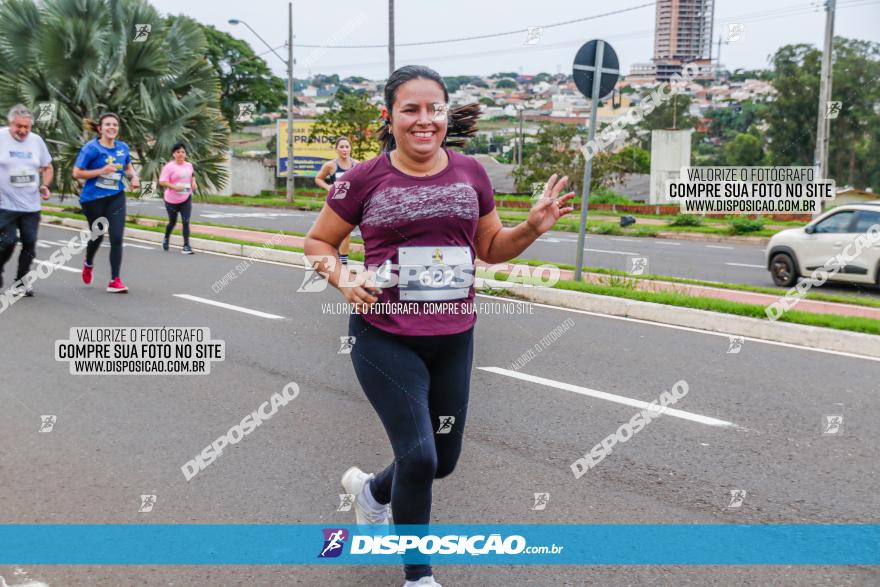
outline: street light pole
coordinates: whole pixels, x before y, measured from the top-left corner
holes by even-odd
[[[242,24],[246,27],[283,62],[286,64],[288,80],[287,89],[287,119],[288,123],[287,132],[288,145],[287,180],[287,202],[292,204],[294,188],[293,163],[294,159],[293,144],[293,90],[293,31],[292,2],[288,2],[289,19],[288,42],[288,56],[286,60],[247,23],[239,19],[228,19],[229,24],[234,25]]]

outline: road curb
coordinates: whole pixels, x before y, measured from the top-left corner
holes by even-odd
[[[871,357],[880,358],[880,336],[818,327],[752,318],[702,310],[565,290],[537,287],[519,287],[509,293],[514,297],[533,302],[615,316],[625,317],[733,335]]]
[[[504,289],[510,297],[547,305],[586,311],[605,315],[625,317],[731,335],[740,336],[876,358],[880,358],[880,336],[754,318],[594,294],[534,286],[519,286],[514,289],[506,282],[478,278],[477,289]],[[304,267],[304,257],[302,253],[196,238],[190,238],[193,249],[264,260]],[[161,243],[164,234],[126,227],[126,235],[147,241]],[[60,218],[60,225],[84,230],[87,225],[84,220]],[[171,244],[182,245],[182,236],[171,235]]]
[[[770,241],[770,237],[731,236],[722,236],[709,234],[693,233],[682,233],[671,231],[660,231],[656,233],[655,238],[710,242],[737,244],[765,245]]]

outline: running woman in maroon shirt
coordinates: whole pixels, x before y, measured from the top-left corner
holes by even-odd
[[[559,196],[568,179],[551,176],[543,195],[524,222],[513,228],[503,228],[495,207],[492,187],[486,172],[476,160],[446,148],[461,145],[474,132],[479,110],[477,103],[449,110],[447,89],[438,73],[424,66],[405,66],[395,71],[385,83],[384,125],[379,134],[384,152],[349,171],[328,193],[327,202],[305,240],[305,253],[315,267],[359,312],[351,315],[348,335],[355,338],[350,357],[360,384],[387,431],[395,461],[378,474],[368,474],[353,466],[345,472],[341,481],[347,493],[355,495],[355,510],[358,524],[387,524],[393,515],[394,524],[429,524],[433,480],[450,475],[460,455],[467,408],[473,351],[473,330],[476,317],[472,310],[475,257],[493,265],[515,258],[573,208],[568,205],[574,193]],[[378,268],[376,278],[363,286],[341,277],[350,270],[338,261],[338,246],[358,224],[365,245],[365,265]],[[405,564],[406,586],[437,586],[429,564]],[[424,311],[396,311],[403,306]]]

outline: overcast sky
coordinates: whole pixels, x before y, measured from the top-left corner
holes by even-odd
[[[396,43],[435,41],[512,31],[529,27],[542,26],[648,4],[627,12],[545,29],[537,45],[525,45],[525,32],[488,39],[412,47],[397,46],[396,66],[416,63],[430,66],[445,76],[473,74],[484,75],[500,71],[570,73],[575,51],[586,41],[601,37],[613,45],[626,74],[631,64],[651,60],[653,49],[654,5],[644,0],[621,0],[614,2],[555,0],[528,1],[524,0],[487,1],[475,0],[396,0]],[[294,6],[296,77],[317,73],[364,76],[373,79],[385,79],[388,69],[388,47],[331,50],[296,47],[300,44],[374,45],[387,43],[387,0],[343,0],[312,2],[296,0]],[[743,24],[740,40],[721,46],[721,62],[729,69],[766,67],[769,55],[782,45],[796,43],[822,44],[825,20],[824,3],[817,0],[716,0],[714,38],[727,37],[728,24]],[[151,0],[163,14],[182,13],[247,41],[259,54],[268,50],[244,25],[232,26],[227,21],[231,18],[243,19],[286,58],[287,0],[251,0],[247,2],[228,0]],[[880,0],[838,0],[835,35],[880,42]],[[284,75],[285,65],[271,53],[263,57],[278,75]],[[713,44],[713,58],[718,44]]]

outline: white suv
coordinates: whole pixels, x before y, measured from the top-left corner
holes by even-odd
[[[773,236],[768,244],[766,251],[767,267],[776,286],[790,287],[796,283],[799,276],[807,277],[816,269],[823,267],[827,262],[849,245],[861,234],[865,234],[872,225],[880,224],[880,201],[873,202],[841,205],[819,216],[804,227],[784,230]],[[878,270],[880,266],[880,243],[874,243],[829,279],[864,284],[878,284]],[[855,251],[852,246],[848,251]]]

